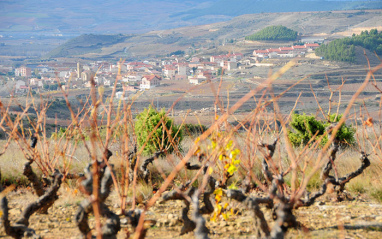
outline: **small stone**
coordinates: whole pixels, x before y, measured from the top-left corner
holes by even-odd
[[[221,221],[219,225],[220,227],[224,227],[228,225],[226,221]]]
[[[172,227],[176,225],[178,221],[179,220],[173,219],[171,219],[169,223],[169,226]]]
[[[124,218],[120,220],[121,225],[127,225],[128,223],[128,219],[126,218]]]
[[[161,223],[163,223],[163,226],[168,226],[170,222],[168,219],[166,220],[165,220]]]
[[[325,205],[325,202],[321,201],[318,201],[313,205],[317,206],[321,206]]]

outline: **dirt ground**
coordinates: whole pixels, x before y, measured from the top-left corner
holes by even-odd
[[[286,238],[382,238],[382,205],[358,195],[352,200],[340,202],[334,202],[326,196],[309,208],[301,208],[295,211],[296,218],[306,227],[300,230],[291,229],[288,233]],[[83,199],[75,190],[60,188],[61,194],[60,198],[49,210],[49,215],[34,214],[30,219],[30,228],[35,229],[37,233],[44,238],[81,238],[81,234],[75,224],[74,218],[79,202]],[[163,204],[158,203],[147,212],[147,219],[156,220],[149,230],[146,238],[194,238],[193,232],[179,237],[182,224],[180,218],[180,213],[183,203],[178,201],[170,201]],[[255,238],[252,213],[237,202],[231,201],[230,206],[238,209],[236,215],[230,217],[228,221],[220,219],[216,222],[212,222],[206,217],[211,238]],[[36,198],[30,190],[21,189],[8,194],[10,219],[13,223],[27,203]],[[117,195],[114,193],[108,198],[107,203],[113,211],[118,212],[119,208]],[[121,216],[122,228],[117,238],[127,238],[127,232],[133,230],[124,223],[123,216]],[[271,222],[271,212],[263,208],[267,221]],[[5,235],[3,227],[0,231],[0,238],[10,238]],[[94,227],[94,216],[91,216],[89,221]],[[142,208],[143,204],[137,207]]]

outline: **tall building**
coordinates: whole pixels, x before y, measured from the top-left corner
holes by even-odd
[[[81,64],[78,62],[77,65],[77,78],[81,78],[82,68]]]
[[[23,67],[25,66],[18,68],[15,69],[15,76],[19,76],[30,77],[31,75],[31,68],[27,67]]]

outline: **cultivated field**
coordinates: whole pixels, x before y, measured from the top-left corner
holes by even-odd
[[[382,184],[379,176],[382,172],[381,115],[381,100],[366,101],[381,91],[376,79],[382,64],[366,70],[361,83],[352,92],[352,85],[338,84],[340,79],[316,82],[327,88],[320,92],[313,90],[309,93],[302,91],[304,82],[289,76],[301,74],[298,61],[292,61],[274,69],[267,77],[249,82],[225,78],[194,87],[182,82],[168,82],[166,87],[158,87],[154,92],[139,92],[128,100],[115,100],[116,85],[108,94],[92,85],[89,95],[82,103],[82,109],[70,102],[70,92],[62,91],[63,99],[54,106],[67,110],[70,116],[65,127],[58,127],[57,123],[47,124],[49,109],[53,104],[51,100],[42,98],[38,101],[29,96],[25,98],[19,110],[11,114],[11,107],[22,100],[10,98],[0,105],[1,113],[0,126],[5,137],[0,146],[0,160],[2,189],[0,203],[2,222],[2,236],[20,238],[26,235],[48,238],[72,238],[96,236],[100,238],[264,238],[334,238],[339,237],[380,238],[382,225]],[[301,132],[305,129],[309,140],[294,148],[290,134],[299,130],[291,113],[315,112],[314,118],[325,122],[325,129],[316,132],[308,119],[300,121]],[[350,128],[352,138],[342,138],[344,123]],[[179,128],[168,119],[173,115]],[[155,107],[167,109],[161,113],[156,112]],[[150,109],[140,113],[151,104]]]

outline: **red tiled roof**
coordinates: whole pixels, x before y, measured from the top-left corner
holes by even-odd
[[[158,78],[160,81],[161,79],[159,76],[155,75],[146,75],[142,77],[146,78],[149,82],[150,81],[154,79],[154,78]]]
[[[304,45],[297,45],[293,46],[293,49],[304,49],[307,47]]]
[[[278,48],[270,48],[266,50],[269,52],[277,52],[281,50]]]
[[[317,43],[308,43],[304,45],[307,47],[317,47],[321,46]]]
[[[280,47],[279,49],[282,51],[292,51],[293,49],[293,47]]]
[[[169,65],[165,65],[164,68],[166,70],[176,70],[175,66]]]

